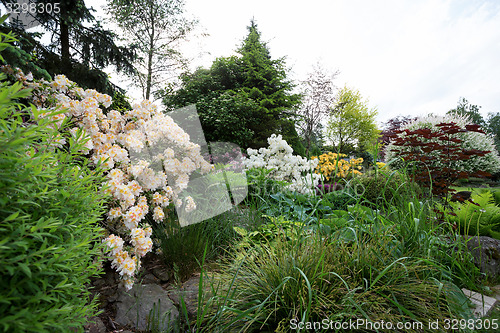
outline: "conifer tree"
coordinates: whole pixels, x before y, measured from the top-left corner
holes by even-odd
[[[135,53],[132,48],[116,45],[117,36],[109,30],[104,29],[92,14],[93,9],[87,7],[84,0],[57,0],[59,10],[38,10],[32,15],[49,34],[51,42],[47,45],[37,44],[38,65],[46,70],[51,74],[65,74],[72,80],[85,87],[93,87],[97,83],[105,85],[109,85],[106,74],[99,70],[113,64],[118,71],[127,73],[133,70],[132,62],[135,58]],[[29,3],[38,4],[47,4],[46,0],[28,0]],[[9,3],[16,3],[16,0],[1,0],[5,7]],[[17,34],[23,34],[20,30]]]
[[[249,147],[256,148],[267,146],[267,138],[274,134],[282,134],[284,139],[292,146],[297,153],[304,154],[304,150],[295,128],[295,114],[291,111],[300,101],[300,95],[292,93],[293,84],[287,78],[284,59],[272,59],[269,49],[261,39],[256,23],[252,20],[248,30],[248,34],[238,50],[238,56],[216,59],[209,69],[199,69],[192,74],[182,76],[182,85],[180,89],[170,93],[163,101],[168,106],[174,108],[196,103],[197,108],[207,141],[211,142],[220,141],[226,141],[236,143],[245,148]]]

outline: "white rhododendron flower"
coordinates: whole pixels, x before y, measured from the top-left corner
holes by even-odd
[[[18,76],[24,86],[35,91],[32,97],[32,102],[38,109],[38,121],[45,118],[53,122],[53,127],[61,133],[53,139],[52,145],[58,147],[78,142],[80,151],[106,171],[106,181],[101,187],[112,196],[106,220],[114,226],[119,226],[123,235],[110,235],[105,240],[112,265],[120,274],[124,286],[129,289],[133,286],[135,274],[140,267],[140,258],[152,250],[151,228],[144,223],[148,213],[156,221],[162,221],[165,216],[164,209],[173,203],[182,208],[182,202],[178,195],[189,186],[190,175],[197,170],[204,174],[210,172],[214,167],[202,157],[200,146],[190,141],[189,135],[169,116],[161,111],[149,100],[134,105],[132,109],[123,113],[109,109],[113,102],[111,97],[91,89],[82,89],[62,75],[57,75],[52,82],[41,81],[33,82],[18,70]],[[197,207],[192,197],[187,197],[183,210],[192,211]],[[57,115],[50,115],[51,110],[65,110]],[[70,129],[64,129],[64,123],[69,123]]]
[[[196,205],[193,198],[190,196],[189,196],[185,198],[186,202],[185,211],[189,213],[190,212],[196,209]]]
[[[318,164],[318,160],[309,160],[300,156],[293,155],[293,150],[286,141],[282,139],[282,136],[273,134],[268,140],[269,148],[261,148],[257,150],[249,148],[247,151],[248,157],[242,160],[243,165],[246,171],[252,168],[260,168],[273,169],[269,176],[276,180],[289,182],[287,189],[301,193],[308,194],[313,194],[321,176],[313,172]]]

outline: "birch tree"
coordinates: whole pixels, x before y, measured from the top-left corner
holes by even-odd
[[[335,101],[336,88],[333,82],[339,72],[329,73],[319,63],[313,66],[313,70],[308,74],[307,79],[302,82],[302,102],[297,111],[301,118],[298,123],[300,131],[304,139],[306,152],[307,155],[315,138],[322,132],[322,123],[329,113]]]
[[[190,33],[196,25],[196,21],[185,17],[184,0],[108,0],[107,9],[112,16],[112,20],[124,33],[124,40],[136,47],[138,58],[134,65],[135,70],[131,78],[134,85],[142,89],[144,98],[149,99],[156,92],[162,88],[178,74],[178,70],[186,67],[187,61],[180,51],[181,44],[186,41]]]

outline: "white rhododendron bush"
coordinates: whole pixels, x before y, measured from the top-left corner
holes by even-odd
[[[144,221],[148,212],[155,222],[163,220],[167,208],[170,204],[189,213],[197,207],[192,197],[180,197],[179,194],[188,187],[190,175],[196,170],[203,174],[207,173],[214,167],[201,156],[200,146],[191,142],[189,136],[167,115],[159,111],[155,105],[148,101],[135,105],[132,110],[122,113],[109,109],[112,103],[111,97],[90,89],[84,90],[62,75],[58,75],[52,82],[41,81],[33,82],[30,76],[18,71],[14,75],[28,88],[33,88],[32,102],[38,110],[34,111],[35,122],[38,117],[51,117],[59,131],[49,144],[53,148],[62,148],[68,140],[85,140],[85,147],[82,153],[90,158],[97,165],[106,170],[108,180],[101,188],[111,193],[113,198],[107,215],[106,228],[111,234],[103,241],[107,244],[112,265],[120,274],[125,288],[130,289],[133,285],[135,273],[140,269],[141,257],[152,250],[152,228]],[[49,115],[50,112],[58,109],[62,111],[56,115]],[[13,71],[7,67],[3,71]]]
[[[464,150],[471,150],[492,151],[484,156],[475,156],[468,160],[456,161],[456,168],[464,171],[471,172],[480,170],[485,172],[494,173],[500,169],[500,158],[494,144],[494,140],[490,135],[471,131],[453,134],[453,136],[462,140],[460,144]],[[440,123],[448,123],[453,122],[462,128],[472,123],[467,117],[456,115],[447,115],[443,116],[435,115],[427,115],[429,116],[421,117],[402,126],[401,129],[416,130],[420,128],[428,128],[437,130],[436,125]],[[402,167],[399,156],[401,151],[408,151],[413,148],[406,146],[394,146],[391,142],[386,148],[386,161],[391,162],[394,167]],[[441,160],[439,152],[429,152],[430,155],[435,157],[432,162],[439,166],[440,165],[444,167],[446,162]],[[405,134],[404,132],[398,135],[404,138]],[[438,140],[436,139],[428,139],[431,140]]]
[[[308,194],[314,194],[321,176],[313,172],[318,164],[318,160],[309,160],[297,155],[293,155],[293,149],[288,144],[280,135],[273,134],[268,139],[269,148],[261,148],[258,150],[249,148],[247,151],[248,157],[243,160],[243,164],[246,170],[253,168],[261,168],[272,169],[268,176],[278,181],[285,181],[289,183],[287,189],[301,193]]]

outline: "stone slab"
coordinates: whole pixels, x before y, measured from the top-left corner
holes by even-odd
[[[488,315],[496,304],[498,302],[496,298],[491,297],[483,295],[477,292],[471,291],[464,288],[462,290],[466,297],[468,297],[475,307],[473,311],[474,316],[478,318],[484,317]]]
[[[179,315],[178,311],[173,302],[169,299],[168,294],[161,286],[153,284],[134,284],[133,288],[127,292],[122,290],[117,299],[117,312],[115,320],[118,324],[126,326],[127,325],[134,327],[140,330],[145,330],[152,327],[167,332]]]

